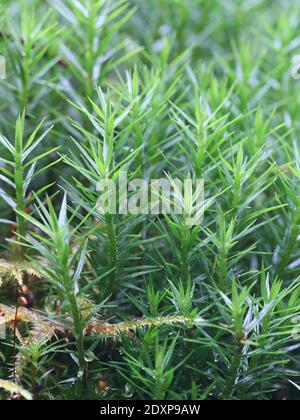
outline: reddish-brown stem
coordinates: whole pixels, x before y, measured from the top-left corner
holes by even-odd
[[[16,306],[13,332],[13,379],[15,383],[16,381],[16,360],[17,356],[16,341],[16,331],[18,320],[18,311],[19,307],[18,302],[19,297],[19,293],[17,290]]]

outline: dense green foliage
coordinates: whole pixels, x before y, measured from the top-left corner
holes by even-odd
[[[0,0],[0,53],[7,61],[7,78],[0,81],[0,302],[8,328],[6,340],[0,340],[0,378],[20,385],[38,399],[299,399],[300,248],[299,243],[300,225],[299,82],[293,73],[293,57],[300,54],[299,7],[294,0],[48,0],[17,1]],[[98,197],[97,182],[106,177],[116,179],[122,170],[127,170],[131,178],[159,178],[169,174],[180,179],[191,177],[205,179],[205,215],[202,225],[186,226],[178,215],[101,215],[96,207]],[[8,398],[7,385],[0,398]],[[113,326],[120,322],[117,333]]]

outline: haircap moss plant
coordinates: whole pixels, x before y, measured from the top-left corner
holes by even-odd
[[[147,400],[298,400],[300,383],[299,323],[300,311],[299,93],[299,8],[293,0],[232,1],[180,0],[30,0],[26,1],[1,0],[0,11],[0,399],[52,400],[56,399]],[[163,187],[155,193],[173,203],[178,199],[176,180],[204,180],[204,189],[180,198],[191,209],[200,195],[196,224],[188,224],[188,212],[164,211],[102,211],[100,196],[107,181],[116,184],[126,172],[126,184],[115,192],[118,203],[125,197],[141,210],[144,198],[135,180],[142,186],[163,178],[173,186],[170,196],[164,197]]]

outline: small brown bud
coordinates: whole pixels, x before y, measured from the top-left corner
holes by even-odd
[[[27,285],[22,285],[21,288],[22,293],[24,294],[28,294],[29,293],[29,289]]]
[[[108,383],[103,379],[99,380],[98,379],[97,386],[98,390],[101,391],[105,391],[108,387]]]
[[[28,305],[28,301],[24,296],[20,296],[18,299],[18,305],[21,306],[26,306]]]

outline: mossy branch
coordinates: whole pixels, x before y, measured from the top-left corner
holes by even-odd
[[[18,309],[17,314],[15,308],[0,304],[0,326],[10,327],[23,322],[31,325],[29,337],[22,342],[22,350],[31,343],[37,343],[40,341],[47,342],[58,335],[65,335],[69,332],[66,327],[57,322],[49,321],[39,313],[22,307]],[[141,328],[150,327],[179,324],[187,324],[197,325],[203,322],[202,318],[191,319],[181,316],[168,316],[164,317],[159,317],[151,319],[139,319],[131,321],[114,324],[106,323],[95,317],[84,331],[84,336],[95,335],[117,337],[123,334],[130,334]],[[19,382],[22,374],[23,367],[26,362],[23,355],[19,355],[16,365],[16,380]]]

